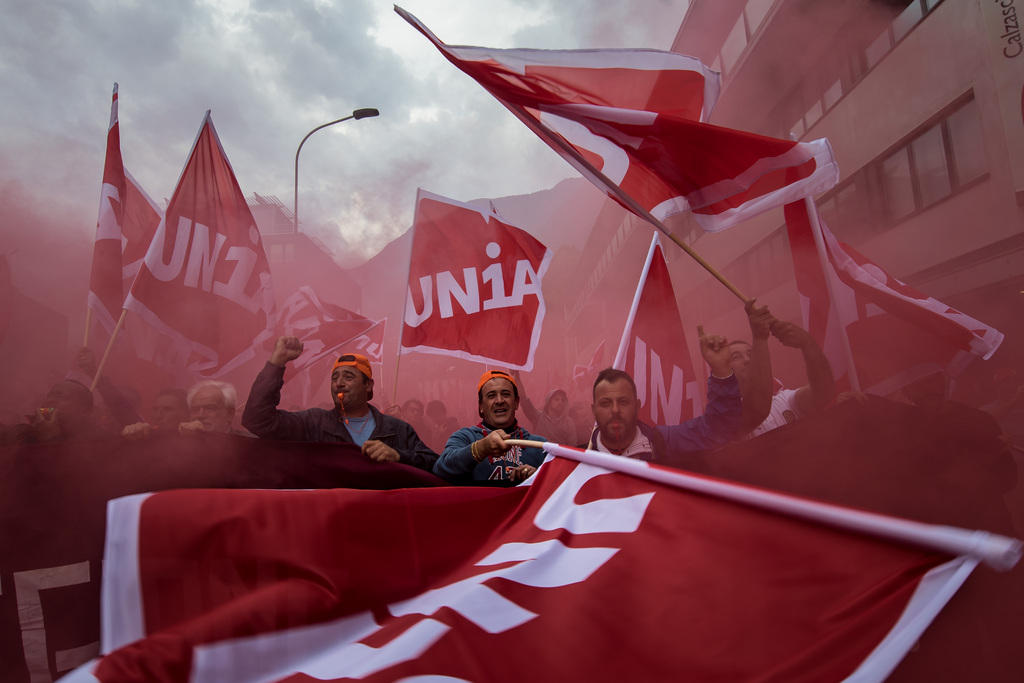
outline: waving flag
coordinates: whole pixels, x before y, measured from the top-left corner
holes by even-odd
[[[160,220],[161,212],[148,196],[124,168],[120,149],[118,111],[118,85],[114,83],[100,202],[90,279],[88,305],[95,315],[96,319],[107,332],[112,332],[125,300],[125,293],[136,273]]]
[[[388,491],[175,491],[117,499],[109,508],[104,572],[102,650],[109,655],[70,674],[67,682],[116,680],[269,681],[305,679],[519,681],[533,678],[598,681],[707,679],[880,680],[888,674],[980,560],[957,551],[972,533],[859,513],[671,471],[644,463],[544,444],[562,457],[550,459],[527,485],[506,489],[450,487]],[[908,527],[935,536],[935,551],[765,511],[772,498],[796,512],[807,508],[886,531]],[[977,547],[994,565],[1012,567],[1020,544],[998,536]],[[685,484],[708,489],[701,496],[682,489]]]
[[[229,372],[254,356],[253,349],[273,336],[273,297],[269,267],[258,230],[207,112],[184,170],[124,306],[143,318],[145,322],[168,340],[186,371],[207,376],[217,376]]]
[[[573,381],[578,383],[587,381],[588,375],[592,375],[599,370],[599,367],[603,361],[605,349],[605,344],[606,340],[602,339],[596,348],[588,364],[586,365],[574,364],[573,375]]]
[[[917,379],[940,370],[955,376],[974,358],[989,358],[998,348],[1005,336],[999,331],[910,287],[849,246],[838,241],[819,218],[824,256],[816,243],[811,211],[815,211],[813,204],[807,200],[786,205],[785,212],[798,289],[801,296],[805,325],[825,351],[839,381],[847,386],[859,385],[862,391],[886,395]],[[850,372],[850,356],[854,363],[856,383]],[[844,334],[848,343],[849,353],[844,352]]]
[[[531,371],[545,311],[541,284],[551,259],[551,251],[525,231],[502,221],[492,210],[474,207],[420,190],[417,195],[408,290],[401,341],[402,353],[418,351],[452,356]]]
[[[626,371],[633,377],[641,405],[637,416],[640,420],[653,425],[676,425],[702,413],[703,403],[700,381],[694,371],[670,276],[657,233],[654,234],[633,302],[617,351],[614,367]]]
[[[659,221],[689,209],[704,230],[717,231],[795,199],[825,191],[838,181],[838,170],[826,139],[804,143],[770,138],[705,123],[719,93],[719,76],[694,58],[657,50],[551,50],[499,49],[445,45],[415,17],[397,6],[395,10],[430,40],[455,65],[479,83],[582,174],[634,213],[648,212]]]

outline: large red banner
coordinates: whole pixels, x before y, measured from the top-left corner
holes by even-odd
[[[653,425],[676,425],[702,413],[703,401],[702,392],[703,378],[698,378],[694,370],[668,269],[658,236],[654,234],[634,300],[618,349],[614,367],[627,371],[634,379],[640,404],[638,419]]]
[[[446,45],[413,15],[397,7],[396,11],[430,40],[448,60],[480,84],[581,173],[630,210],[643,216],[633,203],[660,220],[688,210],[705,231],[717,231],[795,199],[825,191],[838,181],[838,168],[826,139],[802,142],[770,138],[705,123],[719,92],[719,75],[692,57],[649,49],[587,50],[546,50],[500,49]]]
[[[168,340],[177,358],[168,362],[198,375],[217,376],[231,371],[254,356],[254,349],[272,336],[274,303],[269,266],[258,230],[219,139],[208,111],[184,170],[124,306],[139,315]]]
[[[501,220],[493,211],[478,208],[420,190],[417,199],[410,263],[409,284],[401,343],[403,353],[418,351],[452,356],[531,371],[545,311],[541,282],[551,259],[550,250],[525,231]]]

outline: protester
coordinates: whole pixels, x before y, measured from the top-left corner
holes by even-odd
[[[182,433],[207,432],[227,434],[238,433],[233,428],[233,421],[236,410],[237,392],[234,386],[225,382],[207,380],[198,383],[189,389],[187,396],[191,420],[180,424],[178,429]]]
[[[299,357],[303,350],[303,343],[296,337],[284,336],[278,338],[269,360],[254,381],[243,413],[242,424],[257,436],[284,440],[337,443],[352,443],[359,446],[366,457],[378,462],[398,462],[430,471],[438,456],[421,441],[414,429],[406,422],[381,412],[368,402],[373,396],[373,377],[368,359],[363,355],[352,353],[342,354],[332,368],[330,385],[334,409],[313,408],[301,411],[290,412],[277,409],[287,363]]]
[[[575,426],[568,412],[568,396],[564,390],[557,388],[549,391],[545,399],[542,410],[538,411],[529,398],[519,371],[514,371],[513,376],[522,392],[521,403],[524,413],[534,429],[548,436],[548,440],[565,445],[577,445],[577,436]]]
[[[458,421],[453,417],[448,416],[446,405],[442,401],[434,399],[428,402],[426,407],[427,429],[426,441],[431,448],[439,452],[443,450],[449,436],[458,429]]]
[[[149,422],[139,422],[125,426],[121,432],[122,436],[128,438],[144,438],[155,432],[161,434],[178,434],[180,424],[190,422],[190,413],[187,394],[184,390],[176,388],[166,388],[161,390],[154,399],[151,409],[151,418]]]
[[[424,404],[418,399],[414,398],[410,398],[403,403],[401,407],[401,419],[405,420],[416,432],[422,440],[426,441],[427,425],[424,419]]]
[[[478,383],[478,411],[481,421],[476,425],[461,428],[450,436],[443,452],[434,465],[434,472],[445,479],[458,483],[478,483],[486,481],[508,486],[521,482],[533,474],[545,457],[543,449],[507,444],[508,439],[547,441],[544,437],[533,435],[518,425],[516,415],[520,400],[518,387],[512,375],[500,370],[484,372]]]
[[[742,403],[738,379],[729,365],[729,347],[725,338],[718,336],[705,336],[700,333],[701,354],[712,370],[708,382],[708,403],[704,414],[678,425],[652,426],[640,422],[637,417],[639,403],[635,384],[629,373],[611,367],[601,371],[594,382],[592,412],[597,425],[590,439],[590,449],[628,457],[676,465],[684,464],[687,454],[720,447],[742,433]]]
[[[52,385],[35,413],[29,417],[29,423],[15,425],[12,429],[12,435],[5,440],[15,443],[39,443],[94,438],[106,435],[95,420],[93,394],[86,386],[76,380],[64,380]]]
[[[749,431],[752,437],[790,423],[819,411],[831,402],[835,393],[834,377],[829,363],[823,351],[808,332],[794,323],[775,319],[766,308],[757,308],[748,303],[747,309],[752,335],[752,344],[739,340],[730,342],[730,366],[739,380],[743,399],[744,429]],[[801,350],[809,383],[796,389],[781,389],[773,393],[774,385],[768,343],[769,336],[774,336],[785,346]]]
[[[134,389],[123,389],[114,385],[107,376],[102,375],[96,380],[95,376],[98,368],[95,356],[91,349],[83,347],[77,351],[72,366],[65,379],[76,381],[88,387],[95,385],[95,391],[100,400],[100,405],[95,407],[93,419],[99,423],[104,431],[115,431],[127,425],[139,422],[141,418],[139,414],[139,397]]]

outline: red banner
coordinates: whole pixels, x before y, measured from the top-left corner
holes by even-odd
[[[545,312],[541,283],[551,258],[550,250],[525,231],[504,222],[494,213],[420,190],[417,197],[407,299],[401,343],[403,354],[416,351],[454,356],[483,363],[492,363],[530,371]]]
[[[393,491],[178,491],[120,499],[111,505],[107,534],[103,626],[105,659],[80,671],[79,680],[137,680],[139,673],[158,681],[339,680],[391,681],[418,676],[452,677],[445,680],[674,680],[694,679],[839,680],[855,674],[878,681],[892,669],[977,561],[821,526],[559,457],[546,463],[529,485],[506,489],[460,487]]]
[[[258,230],[207,112],[184,170],[124,306],[134,312],[170,341],[177,358],[172,362],[193,373],[214,377],[228,372],[253,357],[254,349],[272,336],[274,302],[269,267]]]
[[[640,420],[652,425],[675,425],[701,414],[703,410],[703,378],[698,378],[694,370],[668,269],[657,234],[655,234],[638,285],[634,301],[617,352],[614,367],[627,371],[634,379],[641,405],[637,415]]]
[[[824,350],[841,386],[850,387],[849,359],[852,354],[861,391],[887,395],[918,378],[941,370],[956,376],[974,357],[988,358],[997,350],[1004,336],[1001,332],[907,285],[849,246],[838,241],[824,223],[820,223],[824,260],[815,239],[815,228],[805,200],[785,206],[785,213],[797,284],[805,314],[805,325]],[[843,349],[848,341],[849,354]]]
[[[475,80],[579,171],[626,208],[642,216],[630,201],[660,219],[689,210],[704,230],[717,231],[795,199],[825,191],[838,181],[838,170],[826,139],[803,143],[771,138],[704,123],[718,97],[719,75],[692,57],[654,50],[537,50],[503,49],[446,45],[412,15],[396,6],[395,10],[429,39],[457,67]]]

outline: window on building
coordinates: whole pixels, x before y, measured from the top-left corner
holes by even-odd
[[[930,205],[949,195],[952,189],[942,136],[942,126],[940,122],[916,138],[909,146],[919,193],[919,205],[923,207]]]
[[[980,119],[975,101],[972,99],[948,117],[947,123],[952,154],[953,169],[955,182],[959,185],[963,185],[985,174],[987,170],[987,163]]]
[[[747,23],[751,36],[755,34],[774,3],[774,0],[748,0],[744,10],[747,18]]]
[[[877,38],[868,45],[864,52],[866,67],[869,70],[879,63],[884,56],[889,52],[892,47],[892,39],[888,26]]]
[[[892,24],[893,35],[895,42],[901,40],[923,17],[924,11],[919,0],[913,0],[896,18]]]
[[[820,100],[816,100],[809,110],[805,113],[804,118],[805,125],[808,129],[814,125],[821,117],[823,112],[822,109],[822,104]]]
[[[880,177],[885,200],[886,216],[889,222],[895,222],[905,217],[914,211],[916,207],[910,170],[909,151],[905,146],[881,161],[880,169]]]
[[[741,56],[747,44],[747,35],[742,13],[736,23],[730,31],[723,44],[720,53],[722,66],[726,72],[730,72]]]
[[[823,96],[824,109],[829,110],[839,101],[843,94],[842,80],[837,78],[829,88],[825,92]]]

